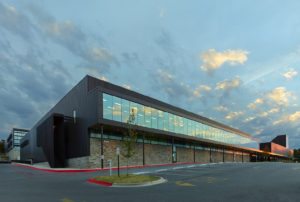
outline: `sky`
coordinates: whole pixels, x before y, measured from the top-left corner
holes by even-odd
[[[300,95],[300,74],[300,24],[299,1],[264,1],[258,0],[212,1],[137,0],[95,1],[60,1],[0,0],[0,139],[6,139],[13,127],[29,129],[77,83],[87,74],[149,96],[241,130],[264,142],[270,141],[279,134],[288,134],[291,148],[300,148],[300,107],[299,103]]]

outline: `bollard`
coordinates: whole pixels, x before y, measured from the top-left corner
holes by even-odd
[[[113,175],[112,174],[111,160],[108,160],[109,166],[109,176]]]

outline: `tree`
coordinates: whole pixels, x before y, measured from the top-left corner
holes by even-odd
[[[129,169],[128,170],[129,162],[130,158],[136,154],[136,153],[134,150],[134,149],[133,145],[137,138],[137,134],[136,130],[135,119],[136,119],[134,114],[134,110],[132,108],[132,111],[131,111],[127,121],[127,132],[124,138],[124,142],[123,143],[125,148],[125,152],[122,153],[122,156],[127,159],[127,175],[128,177],[128,173]]]
[[[300,159],[300,149],[294,149],[294,155],[293,155],[295,159]]]
[[[0,142],[0,153],[5,153],[5,142],[6,141],[2,140]]]

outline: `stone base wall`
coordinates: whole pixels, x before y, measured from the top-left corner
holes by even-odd
[[[68,167],[73,168],[101,168],[101,146],[99,138],[90,138],[90,156],[68,159]],[[144,144],[145,165],[166,164],[172,163],[172,146],[161,145],[153,144]],[[118,140],[113,140],[105,139],[103,144],[104,144],[103,151],[104,149],[104,168],[109,168],[108,160],[112,160],[112,167],[117,167],[117,159],[116,148],[119,147],[121,154],[126,150],[122,142]],[[176,147],[177,163],[194,162],[194,148],[188,148]],[[129,166],[136,166],[143,165],[143,143],[135,143],[134,146],[135,155],[129,160]],[[195,149],[195,162],[208,163],[210,162],[210,150],[201,150]],[[223,152],[211,151],[212,162],[216,163],[223,162]],[[224,153],[224,158],[225,162],[233,162],[233,154],[228,153]],[[127,166],[127,159],[120,155],[120,167]],[[235,154],[235,162],[242,162],[242,156],[238,154]],[[244,162],[250,162],[250,156],[244,155]]]
[[[250,162],[250,155],[248,154],[246,155],[244,155],[244,162]]]
[[[177,163],[192,162],[194,162],[194,149],[188,148],[182,148],[178,147],[176,148],[177,152]]]
[[[243,159],[242,155],[238,154],[236,154],[236,162],[242,162],[243,160]]]
[[[225,162],[233,162],[233,154],[231,153],[226,153],[224,154]]]
[[[212,151],[211,154],[212,152],[212,162],[216,163],[221,162],[223,162],[223,152]]]
[[[167,164],[172,163],[172,146],[157,145],[149,144],[145,144],[145,163],[146,165],[157,164]],[[177,154],[178,156],[178,153]]]
[[[197,150],[196,148],[195,155],[195,161],[198,162],[205,163],[209,163],[210,161],[210,151],[206,150]]]

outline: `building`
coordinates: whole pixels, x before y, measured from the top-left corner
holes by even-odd
[[[136,118],[138,137],[134,146],[136,153],[130,160],[130,165],[146,165],[193,162],[217,162],[236,161],[240,162],[254,160],[263,153],[258,148],[260,142],[246,133],[209,119],[152,98],[90,76],[86,76],[69,92],[40,120],[36,124],[22,140],[21,149],[21,160],[31,160],[35,163],[47,162],[53,167],[96,168],[107,167],[107,160],[112,160],[112,167],[117,165],[116,148],[124,152],[123,137],[127,130],[127,120],[131,111]],[[127,161],[120,155],[120,165],[125,166]],[[269,155],[284,158],[282,154],[269,153]]]
[[[289,143],[288,142],[288,135],[284,134],[286,135],[281,135],[277,136],[270,142],[260,143],[260,150],[267,152],[270,152],[285,155],[283,156],[291,157],[289,158],[293,157],[293,150],[289,149],[288,148]],[[270,158],[272,159],[272,157],[267,157]]]
[[[10,161],[13,160],[20,160],[20,142],[21,140],[26,134],[29,130],[16,128],[13,128],[6,141],[6,147],[5,149],[8,157]]]

